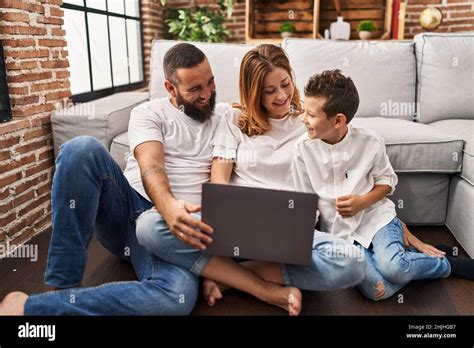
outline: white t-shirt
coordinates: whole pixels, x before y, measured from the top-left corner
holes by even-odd
[[[213,157],[219,157],[235,161],[230,183],[236,185],[295,191],[291,173],[292,148],[296,140],[305,132],[305,128],[299,117],[289,115],[281,119],[268,119],[271,126],[270,130],[261,135],[248,136],[237,127],[240,110],[235,108],[228,111],[222,119],[216,131],[213,142]]]
[[[389,185],[394,190],[398,180],[386,154],[384,140],[374,132],[349,125],[347,134],[339,143],[332,145],[318,139],[311,140],[306,133],[297,141],[294,147],[294,156],[292,164],[292,169],[296,187],[298,191],[315,193],[319,196],[318,207],[320,214],[321,230],[326,231],[351,241],[355,240],[363,246],[368,248],[376,232],[391,221],[396,215],[394,203],[386,197],[366,209],[361,211],[352,217],[344,218],[336,212],[335,202],[337,197],[348,195],[361,195],[370,192],[375,185]]]
[[[132,187],[144,197],[151,201],[144,189],[138,164],[134,156],[134,151],[137,146],[148,141],[160,141],[164,146],[165,169],[173,195],[178,199],[186,200],[194,204],[201,204],[201,198],[202,184],[210,181],[210,169],[212,157],[212,148],[211,143],[213,135],[221,117],[231,107],[226,103],[220,103],[216,105],[214,115],[204,123],[194,120],[177,109],[167,97],[152,100],[135,107],[131,112],[128,135],[131,152],[127,160],[127,164],[124,174]]]

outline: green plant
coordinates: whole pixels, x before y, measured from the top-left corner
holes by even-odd
[[[375,25],[374,21],[370,20],[362,20],[359,24],[357,28],[357,31],[370,31],[368,32],[376,31],[377,29]]]
[[[296,28],[292,23],[288,22],[284,22],[280,27],[280,31],[281,33],[285,32],[294,33],[296,30]]]
[[[227,18],[229,18],[232,16],[233,10],[234,0],[219,0],[219,2],[218,2],[221,7],[221,9],[227,13]],[[160,2],[162,6],[166,6],[166,4],[167,0],[160,0]],[[191,2],[193,3],[192,6],[195,7],[195,1]],[[158,0],[154,0],[155,2]]]
[[[169,12],[169,19],[164,20],[168,27],[168,33],[170,33],[172,38],[185,41],[218,42],[222,42],[231,33],[222,26],[225,19],[223,15],[217,12],[212,11],[206,8],[202,8],[195,11],[188,9],[181,9],[177,10],[173,9]]]

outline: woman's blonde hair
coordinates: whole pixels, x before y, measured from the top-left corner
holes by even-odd
[[[302,112],[302,108],[300,98],[300,94],[294,82],[294,76],[287,56],[282,48],[278,46],[269,44],[262,44],[248,51],[243,58],[240,68],[239,84],[240,100],[240,104],[236,103],[232,106],[241,110],[241,114],[238,120],[238,126],[242,132],[249,136],[262,134],[266,131],[270,130],[271,126],[266,115],[261,102],[263,86],[264,80],[267,74],[275,68],[283,68],[289,75],[294,88],[293,96],[291,101],[290,112],[296,115]]]

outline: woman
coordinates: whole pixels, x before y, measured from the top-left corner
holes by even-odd
[[[213,160],[211,170],[211,182],[288,190],[294,190],[290,166],[293,144],[306,130],[297,115],[302,111],[299,92],[296,87],[287,56],[280,47],[272,45],[261,45],[247,52],[242,61],[239,80],[240,102],[223,117],[213,140]],[[342,289],[354,286],[365,278],[366,264],[357,248],[344,240],[315,230],[311,265],[307,267],[264,262],[250,261],[238,264],[229,258],[206,255],[176,239],[156,212],[143,214],[137,221],[137,235],[140,242],[154,254],[166,261],[178,265],[206,278],[203,284],[205,296],[209,305],[213,305],[217,299],[222,297],[221,288],[232,287],[249,293],[262,300],[285,309],[292,315],[298,315],[301,309],[301,289],[317,291]],[[407,238],[435,256],[442,256],[441,252],[416,240],[410,233]]]

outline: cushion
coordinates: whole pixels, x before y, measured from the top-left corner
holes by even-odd
[[[407,174],[400,173],[398,176],[399,181],[393,194],[387,197],[394,202],[397,215],[404,223],[411,224],[421,224],[425,225],[432,224],[444,224],[448,205],[448,195],[450,183],[450,178],[454,175],[429,173]]]
[[[95,137],[109,149],[115,136],[127,131],[131,110],[136,106],[148,100],[148,92],[125,92],[115,94],[95,100],[89,103],[77,104],[69,108],[56,110],[51,117],[55,153],[57,156],[61,144],[77,136],[83,135],[87,135]]]
[[[388,155],[391,163],[395,171],[399,173],[457,173],[461,171],[463,140],[458,136],[452,135],[435,128],[428,125],[397,119],[390,119],[379,117],[371,118],[354,118],[351,123],[355,126],[363,127],[374,131],[384,138]]]
[[[241,61],[246,52],[256,45],[235,44],[225,43],[213,43],[191,42],[195,46],[202,50],[207,57],[212,69],[215,78],[217,94],[217,102],[226,102],[230,103],[239,101],[239,90],[238,86],[240,66]],[[168,49],[178,43],[178,41],[168,40],[155,40],[152,42],[151,65],[151,75],[149,91],[150,91],[150,99],[167,96],[168,94],[164,87],[163,58]]]
[[[474,258],[474,232],[473,228],[474,224],[474,186],[471,185],[466,181],[457,176],[451,178],[446,224],[453,234],[456,239],[472,258]]]
[[[371,117],[380,116],[412,120],[415,114],[415,104],[416,66],[413,42],[395,41],[339,41],[308,39],[292,39],[284,39],[282,47],[286,50],[295,73],[296,83],[303,95],[304,87],[310,76],[328,69],[340,69],[345,74],[352,78],[358,90],[360,98],[360,104],[357,117]]]
[[[110,150],[110,152],[115,161],[119,164],[120,168],[123,170],[125,169],[128,156],[130,153],[128,134],[127,132],[121,134],[114,138]]]
[[[425,33],[414,37],[418,70],[418,99],[419,105],[418,120],[423,123],[428,123],[445,119],[474,119],[474,43],[474,33],[456,34],[446,34]]]
[[[462,169],[461,176],[472,185],[474,185],[474,120],[460,119],[454,119],[452,120],[448,120],[438,121],[430,124],[430,126],[463,139],[465,143],[464,144],[462,163]]]

